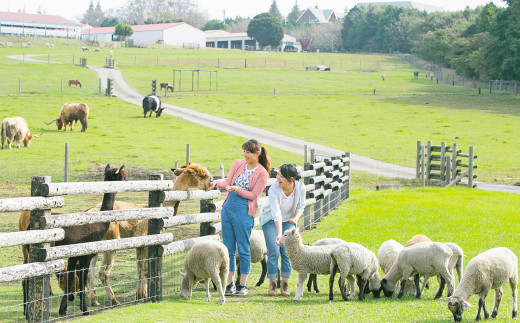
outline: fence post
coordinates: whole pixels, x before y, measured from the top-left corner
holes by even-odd
[[[27,289],[27,297],[26,301],[27,311],[27,320],[30,322],[39,322],[48,321],[50,317],[50,275],[45,275],[41,276],[25,279],[23,283]],[[43,229],[41,219],[44,216],[50,215],[50,210],[32,210],[30,216],[29,230],[39,230]],[[31,179],[31,196],[42,196],[40,187],[42,183],[51,183],[51,176],[33,176]],[[40,262],[45,260],[39,252],[41,248],[48,247],[49,243],[41,243],[37,244],[32,244],[29,249],[29,263]]]
[[[451,163],[452,161],[451,169],[451,173],[452,177],[451,180],[453,180],[456,178],[457,174],[457,165],[458,151],[458,147],[457,143],[454,143],[452,146],[452,158]]]
[[[350,152],[346,152],[345,155],[348,159],[348,160],[347,164],[348,168],[347,172],[348,180],[346,184],[347,188],[346,189],[346,194],[344,197],[344,199],[346,199],[350,197],[350,192],[351,174],[351,154]]]
[[[310,219],[311,215],[311,205],[309,205],[305,207],[303,216],[304,220],[304,229],[306,229],[310,228],[310,223],[311,223]],[[304,170],[310,170],[310,163],[307,163],[307,159],[305,157]],[[304,177],[304,184],[306,185],[310,184],[310,181],[308,177]],[[306,198],[307,200],[310,196],[310,192],[308,190],[306,193]]]
[[[430,179],[431,165],[431,151],[432,141],[428,141],[427,143],[426,160],[426,179]]]
[[[220,164],[220,177],[221,179],[225,178],[224,165],[222,164]]]
[[[421,149],[422,145],[421,141],[417,141],[417,154],[416,159],[417,157],[416,164],[416,178],[419,178],[420,176],[420,172],[421,162],[420,164],[421,158]]]
[[[186,163],[184,164],[188,165],[190,160],[190,144],[187,144],[186,147]]]
[[[68,143],[65,143],[65,157],[64,174],[64,182],[68,182],[68,172],[69,154],[69,148]]]
[[[468,187],[473,188],[474,168],[474,148],[475,147],[471,146],[469,147],[468,170]]]
[[[203,213],[215,212],[216,211],[216,207],[212,200],[200,200],[200,212]],[[200,236],[203,236],[210,235],[212,231],[211,222],[203,222],[205,223],[200,223]]]
[[[446,159],[445,164],[446,165],[445,170],[444,182],[444,186],[448,185],[450,183],[451,175],[451,169],[450,165],[451,163],[451,159],[449,155],[446,155],[445,158]]]
[[[444,176],[445,172],[445,166],[446,166],[445,162],[446,150],[446,142],[441,142],[440,162],[440,180],[443,181],[445,180]]]
[[[426,174],[425,173],[425,146],[421,145],[420,153],[421,155],[421,163],[420,161],[421,167],[421,187],[425,187]]]
[[[148,246],[148,279],[149,283],[148,288],[148,297],[154,302],[162,300],[162,248],[159,246]],[[164,200],[164,193],[161,191],[149,191],[149,208],[162,207],[162,203]],[[163,224],[162,220],[158,219],[149,220],[148,229],[148,235],[160,234]],[[163,180],[163,174],[153,174],[149,176],[149,180]]]

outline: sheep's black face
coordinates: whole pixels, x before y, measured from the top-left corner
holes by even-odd
[[[160,117],[161,114],[164,109],[165,108],[159,108],[156,113],[156,117]]]
[[[454,321],[459,322],[462,320],[463,313],[464,309],[463,303],[459,300],[455,299],[454,300],[450,300],[448,303],[448,309],[452,312],[454,319]]]
[[[180,297],[184,298],[187,300],[188,300],[192,297],[191,296],[189,292],[189,280],[188,278],[183,276],[180,286]]]
[[[373,294],[374,298],[380,298],[380,295],[381,289],[377,289],[379,290],[371,290],[371,291]]]
[[[385,296],[386,297],[390,297],[392,296],[394,291],[386,279],[383,279],[381,282],[381,286],[380,291],[382,290]],[[394,287],[395,289],[395,286]]]

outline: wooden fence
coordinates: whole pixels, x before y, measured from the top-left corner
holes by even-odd
[[[474,169],[476,169],[475,160],[478,156],[474,154],[474,147],[470,146],[467,154],[461,152],[455,142],[452,147],[447,146],[445,142],[441,142],[441,145],[432,145],[431,141],[427,141],[427,145],[424,145],[418,140],[417,147],[416,177],[420,180],[423,187],[425,186],[427,181],[434,184],[442,186],[449,187],[461,183],[462,178],[467,178],[467,183],[468,187],[476,187],[472,181],[478,176],[474,174]]]
[[[28,310],[27,320],[43,322],[57,319],[50,317],[50,294],[49,287],[51,274],[65,269],[63,258],[142,247],[148,247],[148,300],[157,301],[162,299],[163,268],[162,261],[164,256],[186,251],[200,239],[219,239],[220,223],[211,224],[220,221],[220,211],[223,201],[214,203],[213,200],[221,197],[221,192],[217,190],[207,192],[198,190],[182,191],[171,191],[174,182],[163,179],[163,175],[151,175],[149,181],[96,182],[52,183],[50,176],[32,177],[31,186],[31,197],[0,199],[0,212],[18,212],[27,210],[31,211],[31,231],[0,233],[0,247],[30,245],[30,263],[22,265],[0,268],[0,283],[28,280],[28,297],[26,302]],[[298,169],[308,189],[305,211],[300,228],[308,228],[350,195],[350,154],[324,160],[308,163]],[[65,206],[64,195],[102,193],[121,193],[124,192],[149,192],[149,208],[52,215],[50,210]],[[50,243],[64,239],[64,227],[96,223],[104,223],[130,220],[149,220],[148,235],[144,236],[86,243],[75,245],[52,247]],[[188,224],[200,224],[200,237],[174,242],[172,233],[161,233],[161,229]],[[173,207],[162,207],[164,201],[200,200],[200,213],[174,216]],[[270,178],[269,185],[275,183],[276,179]],[[261,198],[263,202],[268,198]]]

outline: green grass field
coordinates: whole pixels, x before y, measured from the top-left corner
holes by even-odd
[[[208,113],[355,153],[412,167],[414,163],[416,141],[456,142],[465,153],[472,144],[478,156],[476,173],[479,180],[512,183],[520,181],[519,151],[520,107],[518,97],[496,93],[476,96],[476,90],[441,85],[421,77],[414,81],[411,67],[394,57],[378,55],[263,53],[201,49],[197,51],[158,47],[145,49],[114,48],[114,55],[127,82],[142,94],[149,93],[151,78],[163,82],[172,82],[172,68],[214,68],[219,64],[239,67],[246,59],[252,68],[219,68],[219,92],[206,90],[210,81],[200,73],[200,92],[191,92],[191,73],[183,74],[182,93],[167,94],[166,102]],[[186,143],[191,145],[191,161],[205,165],[215,175],[222,163],[227,170],[233,160],[241,157],[240,145],[246,140],[163,114],[160,118],[142,118],[142,108],[117,99],[102,97],[97,92],[98,79],[94,72],[71,64],[86,56],[90,65],[104,65],[108,49],[103,47],[101,53],[82,53],[78,42],[61,42],[54,49],[44,48],[42,39],[29,48],[0,48],[0,69],[5,72],[0,84],[0,119],[20,114],[26,119],[32,132],[43,136],[35,139],[29,148],[0,151],[0,158],[3,171],[0,177],[0,198],[28,196],[30,177],[34,175],[50,175],[55,183],[63,180],[64,146],[69,143],[71,180],[99,180],[99,167],[105,164],[127,165],[131,179],[145,179],[149,173],[162,172],[168,177],[175,161],[184,164]],[[324,237],[337,237],[360,243],[375,252],[383,241],[391,239],[404,243],[415,234],[422,233],[437,241],[457,242],[467,254],[466,262],[482,251],[498,246],[507,246],[519,255],[517,212],[520,198],[516,195],[458,188],[444,189],[404,189],[380,192],[373,191],[374,184],[384,179],[353,171],[353,190],[350,198],[312,230],[305,233],[304,241],[310,243]],[[163,302],[120,307],[89,316],[88,321],[189,321],[202,320],[229,321],[290,320],[382,322],[436,322],[453,320],[444,302],[433,300],[434,291],[429,290],[421,301],[407,297],[403,300],[389,299],[343,302],[336,287],[335,302],[329,303],[326,294],[327,277],[320,277],[321,294],[305,293],[302,302],[264,296],[267,286],[252,289],[247,299],[229,298],[226,306],[217,306],[215,292],[211,303],[204,302],[203,292],[198,290],[191,301],[179,300],[176,282],[168,285]],[[85,102],[90,108],[88,132],[81,133],[78,125],[73,132],[62,132],[41,122],[55,118],[65,102]],[[100,196],[66,197],[66,212],[78,212],[101,200]],[[66,63],[57,67],[51,64],[14,61],[5,57],[16,54],[49,54],[51,60]],[[302,164],[303,157],[268,146],[273,167],[288,162]],[[2,267],[22,263],[19,248],[5,248],[1,251]],[[2,213],[0,224],[3,232],[16,231],[18,214]],[[510,290],[506,286],[499,319],[509,322],[511,307]],[[327,72],[304,71],[304,66],[323,63],[332,66],[339,71]],[[473,320],[476,314],[477,301],[474,296],[464,319]],[[196,233],[196,229],[182,227],[174,234],[177,238]],[[66,80],[81,79],[84,88],[67,88]],[[120,195],[123,200],[146,201],[147,195]],[[259,266],[255,265],[250,284],[257,279]],[[134,287],[122,287],[130,300]],[[132,252],[126,252],[122,260],[132,259]],[[294,278],[290,286],[292,293],[296,288]],[[20,78],[22,83],[22,94],[18,95]],[[9,300],[0,294],[3,305]],[[489,295],[487,305],[493,304]],[[65,82],[62,94],[61,79]]]

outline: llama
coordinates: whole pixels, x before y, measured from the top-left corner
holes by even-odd
[[[209,188],[211,176],[208,170],[204,166],[194,163],[190,163],[179,168],[170,169],[178,176],[174,184],[173,190],[178,191],[187,190],[191,188],[195,188],[205,190]],[[132,221],[122,221],[118,223],[111,223],[109,229],[105,235],[104,240],[143,236],[148,234],[148,220],[134,220]],[[147,299],[147,247],[136,248],[137,269],[138,277],[138,287],[136,295],[137,299]],[[106,294],[112,305],[118,305],[119,303],[113,291],[109,281],[110,271],[113,265],[116,251],[108,251],[103,253],[102,265],[100,266],[99,276],[105,288]],[[98,306],[99,302],[96,300],[94,283],[94,273],[97,256],[91,261],[88,284],[90,292],[89,296],[92,306]],[[148,204],[136,204],[117,201],[114,204],[114,210],[124,209],[147,208]],[[163,206],[174,206],[174,216],[177,214],[180,201],[173,201],[171,202],[165,202]],[[85,212],[91,212],[98,211],[100,206],[98,205],[85,210]]]
[[[104,237],[109,227],[110,223],[96,223],[91,224],[64,228],[65,236],[63,240],[56,242],[56,246],[60,246],[67,245],[90,242],[99,241]],[[83,315],[88,315],[87,306],[85,299],[85,287],[89,269],[90,261],[95,255],[90,255],[71,257],[68,259],[67,270],[70,274],[78,269],[79,283],[79,287],[80,309]],[[74,301],[73,287],[74,285],[74,275],[68,275],[67,291],[62,298],[59,310],[59,315],[62,316],[66,315],[68,301]],[[104,179],[106,181],[123,181],[127,176],[124,166],[112,168],[107,163]],[[100,211],[112,210],[115,200],[116,193],[105,193],[103,199]]]

